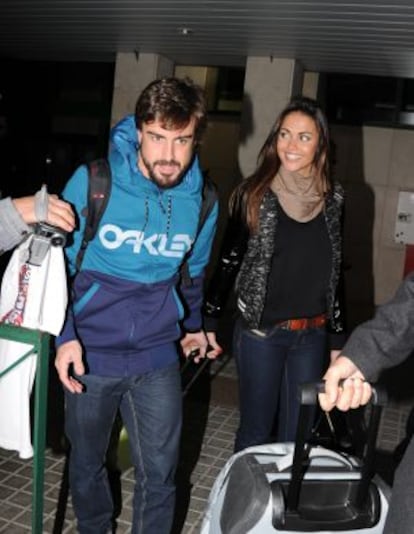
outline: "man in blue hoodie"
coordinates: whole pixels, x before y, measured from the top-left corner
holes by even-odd
[[[132,533],[137,534],[168,534],[171,528],[175,499],[174,477],[177,464],[182,414],[181,388],[176,343],[180,340],[184,354],[199,348],[201,358],[207,354],[207,340],[202,327],[201,313],[203,277],[210,253],[217,219],[217,204],[198,233],[198,224],[202,198],[203,178],[195,152],[206,124],[206,103],[202,90],[187,79],[165,78],[151,83],[138,98],[135,116],[128,116],[112,129],[109,156],[112,178],[111,194],[96,235],[86,249],[81,268],[74,279],[72,305],[61,336],[57,340],[56,369],[65,388],[66,406],[66,433],[70,442],[70,488],[80,534],[97,534],[111,532],[113,508],[104,461],[114,420],[119,408],[129,437],[131,457],[135,469],[136,483],[134,494]],[[75,272],[75,262],[84,230],[88,178],[86,166],[80,166],[70,179],[63,193],[64,198],[73,205],[79,218],[79,228],[73,233],[73,244],[66,250],[70,268]],[[180,286],[179,269],[189,250],[188,264],[192,285]],[[217,351],[211,350],[208,357],[216,357]]]

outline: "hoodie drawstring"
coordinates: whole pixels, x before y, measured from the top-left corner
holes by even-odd
[[[163,213],[167,215],[166,230],[166,235],[168,239],[171,225],[172,209],[172,197],[168,194],[167,200],[167,204],[166,208],[159,197],[159,204],[161,209]],[[141,231],[144,233],[149,221],[149,201],[148,196],[145,197],[144,218],[144,223]]]

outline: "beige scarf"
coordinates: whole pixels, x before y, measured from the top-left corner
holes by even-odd
[[[323,208],[326,190],[326,186],[320,177],[315,175],[304,176],[296,172],[290,172],[280,168],[270,185],[271,189],[276,195],[283,209],[288,216],[299,222],[306,222],[311,220],[319,214]]]

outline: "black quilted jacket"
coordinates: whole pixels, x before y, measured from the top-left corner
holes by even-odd
[[[205,326],[206,330],[216,330],[217,322],[221,315],[229,294],[235,283],[238,307],[248,327],[253,329],[259,327],[264,307],[267,287],[267,282],[270,270],[280,206],[276,196],[269,189],[264,196],[260,211],[259,220],[260,230],[254,235],[250,235],[242,214],[244,210],[241,204],[229,220],[225,234],[219,261],[208,288],[204,309]],[[341,348],[345,338],[342,273],[342,219],[344,196],[342,187],[336,182],[332,191],[327,195],[324,212],[328,232],[332,247],[332,268],[327,296],[328,330],[337,339],[332,343],[340,346],[330,348]]]

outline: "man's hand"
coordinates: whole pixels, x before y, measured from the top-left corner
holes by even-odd
[[[184,356],[188,358],[194,351],[198,351],[198,354],[194,358],[194,363],[199,363],[201,359],[205,358],[206,356],[211,359],[213,359],[221,352],[217,352],[219,347],[216,342],[216,348],[213,346],[214,350],[207,352],[208,343],[208,339],[204,331],[200,330],[199,332],[192,333],[188,333],[183,337],[181,341],[181,345]]]
[[[75,226],[75,217],[71,207],[68,203],[58,198],[57,195],[48,195],[46,222],[54,226],[56,226],[68,232],[72,232]],[[13,200],[15,207],[26,224],[32,224],[38,222],[40,222],[36,216],[35,203],[35,196],[28,196],[19,198]]]
[[[78,375],[83,375],[85,371],[82,359],[82,347],[78,340],[73,340],[63,344],[58,348],[55,360],[55,364],[61,383],[72,393],[82,393],[83,389],[83,385],[70,375],[69,369],[72,364],[74,372]]]
[[[343,355],[341,355],[332,362],[323,378],[325,382],[325,393],[319,395],[319,400],[321,407],[324,411],[329,411],[335,407],[342,411],[346,411],[351,408],[355,408],[367,404],[372,394],[372,388],[365,380],[365,378],[356,365],[350,359]]]

